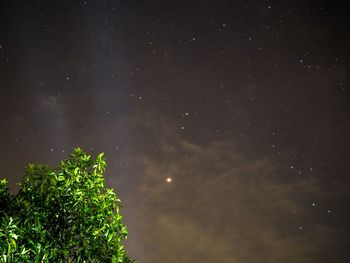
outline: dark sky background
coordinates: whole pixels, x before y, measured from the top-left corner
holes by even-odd
[[[130,256],[141,263],[213,262],[218,263],[350,263],[350,163],[349,120],[350,6],[348,1],[262,1],[256,0],[234,1],[223,0],[183,1],[114,1],[29,1],[23,1],[1,1],[0,70],[0,137],[1,177],[9,177],[11,189],[16,192],[27,162],[46,163],[56,166],[77,145],[93,155],[105,151],[108,164],[105,182],[116,190],[124,205],[124,221],[130,231],[126,245]]]

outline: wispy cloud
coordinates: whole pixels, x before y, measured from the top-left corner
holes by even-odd
[[[331,240],[336,240],[336,236],[340,234],[338,230],[330,224],[314,221],[316,208],[312,208],[312,200],[327,200],[331,196],[322,189],[316,180],[310,177],[296,177],[286,176],[282,166],[283,160],[268,155],[256,156],[247,153],[244,146],[237,141],[228,139],[209,142],[204,145],[195,144],[188,141],[181,134],[172,132],[172,123],[164,120],[158,124],[160,134],[157,153],[139,150],[134,154],[124,156],[124,160],[133,167],[135,175],[130,175],[130,179],[134,182],[127,191],[127,217],[130,233],[130,253],[140,257],[141,262],[228,262],[267,262],[271,263],[290,262],[323,262],[324,254],[330,255],[334,252],[323,253],[329,249]],[[154,127],[146,117],[135,121],[150,127]],[[166,183],[166,177],[172,177],[172,183]]]

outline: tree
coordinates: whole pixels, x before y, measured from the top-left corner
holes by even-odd
[[[11,195],[7,187],[7,179],[0,180],[0,262],[111,262],[126,263],[135,262],[130,260],[121,242],[126,239],[128,233],[119,211],[122,205],[113,190],[105,187],[103,174],[107,165],[102,153],[94,160],[79,148],[76,148],[67,160],[62,161],[60,166],[52,169],[44,165],[29,164],[26,169],[26,173],[22,183],[20,183],[21,188],[17,195]]]

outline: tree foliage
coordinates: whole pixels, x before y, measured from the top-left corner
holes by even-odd
[[[94,160],[79,148],[76,148],[67,160],[62,161],[60,166],[56,168],[50,168],[44,165],[29,164],[26,169],[26,173],[22,183],[20,183],[21,188],[17,195],[11,195],[7,187],[7,179],[0,180],[0,262],[108,262],[131,263],[121,242],[127,238],[128,233],[119,211],[121,204],[113,190],[105,187],[103,174],[107,165],[102,153]]]

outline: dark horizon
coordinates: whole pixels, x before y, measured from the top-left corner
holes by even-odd
[[[113,187],[122,201],[124,221],[130,233],[126,244],[130,257],[144,263],[165,262],[266,263],[345,263],[350,262],[350,232],[349,121],[350,5],[345,1],[228,1],[224,0],[170,1],[36,1],[1,1],[0,73],[1,177],[9,179],[11,189],[14,193],[28,163],[47,163],[54,167],[78,145],[92,156],[104,151],[107,162],[106,183]]]

